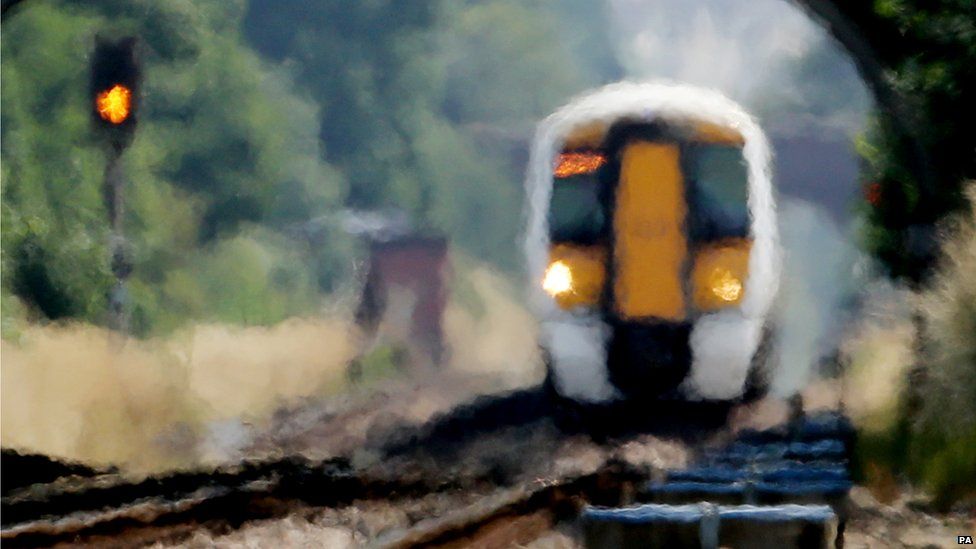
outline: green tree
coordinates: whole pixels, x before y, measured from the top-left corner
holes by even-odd
[[[976,7],[971,0],[941,0],[935,3],[916,0],[884,0],[874,3],[875,26],[893,28],[888,38],[875,44],[887,69],[885,76],[904,103],[904,112],[879,112],[869,134],[860,147],[868,166],[866,177],[877,197],[867,213],[870,226],[867,236],[867,245],[894,276],[919,281],[927,275],[937,252],[934,225],[940,219],[964,205],[961,189],[962,181],[976,177],[976,135],[971,130],[971,121],[976,119],[972,90],[976,88]]]
[[[160,2],[147,1],[94,2],[40,1],[25,5],[4,22],[2,79],[3,287],[6,305],[15,295],[33,318],[102,320],[110,277],[107,266],[108,229],[101,188],[105,159],[90,126],[87,65],[95,34],[140,36],[145,77],[138,135],[124,157],[127,175],[125,232],[135,251],[136,267],[132,284],[136,325],[146,333],[160,321],[171,327],[179,324],[172,311],[182,311],[197,318],[223,318],[218,306],[226,297],[211,282],[229,274],[215,265],[225,256],[223,240],[280,232],[333,210],[345,198],[344,178],[323,160],[316,107],[292,92],[292,79],[285,69],[272,69],[249,50],[239,36],[244,2]],[[269,236],[255,237],[252,244],[265,247],[267,257],[298,254],[308,287],[295,295],[310,296],[333,285],[348,257],[349,239],[330,233],[324,245],[310,246],[299,239]],[[316,300],[288,300],[290,310],[239,319],[273,321],[289,313],[307,312]],[[272,293],[274,269],[264,269],[263,288]],[[221,281],[233,288],[234,277]]]
[[[522,208],[521,184],[528,141],[536,122],[576,92],[600,82],[608,74],[620,72],[617,64],[600,60],[611,57],[598,19],[579,20],[592,14],[593,7],[579,8],[577,0],[516,2],[512,0],[401,3],[388,0],[353,3],[330,0],[311,4],[298,0],[252,0],[244,26],[249,40],[262,54],[291,68],[320,107],[322,136],[328,160],[342,170],[350,184],[348,206],[374,208],[393,206],[406,209],[422,227],[444,232],[465,249],[511,270],[520,264],[515,244]]]

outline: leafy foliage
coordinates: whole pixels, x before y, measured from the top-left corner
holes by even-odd
[[[321,107],[321,134],[328,159],[345,173],[350,183],[348,205],[369,208],[396,206],[407,210],[422,228],[448,233],[465,249],[510,270],[518,265],[515,243],[520,220],[522,168],[533,124],[572,94],[601,78],[594,72],[583,73],[577,60],[585,46],[564,42],[559,13],[576,18],[577,11],[555,9],[552,2],[500,0],[481,2],[431,2],[403,4],[389,0],[355,4],[334,0],[310,4],[300,0],[252,0],[244,27],[250,42],[266,56],[296,68],[300,84]],[[576,39],[587,44],[606,45],[600,36],[583,34]]]
[[[102,188],[105,157],[90,125],[86,58],[96,33],[140,35],[145,68],[144,99],[135,141],[123,158],[127,175],[125,231],[135,251],[137,268],[132,283],[134,317],[143,334],[157,326],[176,326],[182,311],[203,319],[227,317],[228,293],[248,266],[234,262],[264,256],[263,262],[276,262],[291,254],[299,256],[309,288],[294,297],[329,288],[338,274],[332,265],[350,251],[334,234],[334,245],[310,249],[302,242],[273,235],[336,207],[345,196],[344,178],[321,159],[315,106],[292,93],[290,77],[283,71],[271,68],[243,45],[236,27],[244,11],[241,3],[213,2],[195,3],[117,2],[67,3],[54,1],[32,4],[3,24],[3,292],[19,297],[34,318],[80,318],[99,323],[105,312],[105,293],[111,282],[107,264],[109,234]],[[252,285],[266,294],[242,292],[240,299],[250,299],[252,306],[275,308],[273,268],[248,270]],[[270,236],[250,241],[249,256],[227,257],[236,235],[247,225],[263,226]],[[283,312],[247,312],[240,320],[272,321],[282,318]]]
[[[976,177],[976,139],[971,126],[976,117],[971,90],[976,89],[976,6],[969,0],[921,2],[914,0],[884,0],[873,3],[875,15],[898,31],[884,48],[887,76],[906,103],[905,118],[896,119],[894,113],[879,113],[867,137],[858,146],[867,164],[867,179],[874,202],[868,210],[867,245],[893,275],[915,283],[920,290],[916,366],[908,383],[911,389],[893,430],[876,439],[873,453],[889,460],[896,471],[903,471],[932,490],[938,505],[947,507],[956,500],[974,497],[971,480],[976,474],[976,462],[972,449],[976,441],[976,325],[976,255],[973,211],[950,215],[964,208],[963,181]],[[938,228],[948,222],[954,227],[940,240]]]
[[[959,500],[976,501],[972,479],[976,477],[976,460],[972,451],[976,438],[976,277],[972,276],[976,269],[976,185],[970,183],[967,188],[971,208],[940,223],[941,254],[933,273],[925,285],[909,298],[898,298],[899,305],[886,313],[865,315],[872,330],[864,330],[848,342],[851,368],[847,378],[852,415],[859,424],[856,461],[867,482],[892,497],[897,495],[896,477],[905,477],[925,486],[939,508],[946,509]],[[856,408],[871,408],[872,399],[874,403],[870,416],[857,417]],[[880,402],[875,395],[884,395]]]
[[[892,275],[918,281],[925,277],[936,253],[934,223],[964,205],[960,182],[976,176],[976,138],[969,121],[976,119],[973,100],[967,91],[976,88],[976,12],[970,0],[942,0],[938,2],[920,2],[916,0],[884,0],[875,3],[875,12],[880,21],[891,25],[897,30],[890,42],[876,45],[887,55],[882,61],[889,67],[887,76],[906,103],[905,115],[912,119],[896,119],[894,113],[880,114],[860,150],[868,165],[867,181],[876,184],[881,197],[868,212],[870,227],[866,237],[869,248],[886,266]]]
[[[3,272],[4,327],[12,318],[105,320],[106,294],[112,282],[107,260],[110,237],[102,187],[106,156],[91,126],[87,83],[88,59],[96,34],[139,36],[145,71],[136,139],[123,157],[126,174],[125,234],[134,252],[135,271],[130,285],[133,324],[140,334],[171,330],[189,319],[263,324],[314,311],[351,269],[356,244],[330,223],[337,207],[404,208],[422,228],[448,234],[466,251],[508,269],[516,270],[523,162],[534,122],[572,94],[614,72],[606,37],[592,30],[569,34],[560,27],[593,28],[594,8],[578,0],[564,0],[568,10],[548,1],[418,2],[269,1],[40,0],[24,5],[4,21],[2,90]]]
[[[944,243],[942,256],[929,288],[922,294],[921,309],[925,330],[920,359],[924,366],[919,391],[919,404],[913,427],[912,463],[915,474],[933,488],[941,503],[945,504],[966,496],[976,498],[972,482],[976,475],[976,455],[972,452],[976,439],[976,279],[973,275],[976,271],[976,183],[968,186],[970,210],[951,219]]]

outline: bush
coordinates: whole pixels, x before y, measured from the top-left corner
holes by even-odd
[[[913,475],[922,480],[933,490],[938,503],[947,504],[957,499],[976,495],[976,487],[972,484],[976,476],[976,182],[968,185],[970,210],[950,220],[946,228],[941,260],[929,288],[920,295],[919,303],[924,329],[920,347],[921,379],[917,394],[919,408],[913,424],[910,460]]]
[[[237,323],[274,323],[289,315],[305,315],[317,301],[309,291],[310,279],[323,295],[341,281],[351,261],[351,239],[331,232],[315,242],[294,234],[311,220],[327,217],[342,203],[346,190],[345,178],[322,159],[317,105],[297,94],[288,71],[270,66],[245,45],[238,30],[245,6],[242,1],[158,2],[148,0],[89,2],[46,0],[24,4],[4,23],[2,79],[2,271],[3,334],[9,337],[22,322],[77,319],[96,324],[107,321],[107,293],[113,282],[108,260],[109,228],[102,190],[105,156],[91,128],[87,57],[97,35],[139,35],[144,73],[138,132],[123,158],[126,182],[124,231],[135,257],[131,283],[133,327],[138,336],[169,330],[191,320],[225,320]]]
[[[898,478],[909,479],[927,488],[939,508],[946,509],[959,500],[976,501],[976,475],[976,183],[969,183],[968,192],[971,208],[942,224],[941,256],[926,287],[914,292],[892,283],[880,283],[887,291],[869,291],[863,325],[845,342],[843,350],[849,362],[846,380],[847,411],[858,427],[859,435],[855,457],[856,471],[877,496],[890,499],[898,496]]]

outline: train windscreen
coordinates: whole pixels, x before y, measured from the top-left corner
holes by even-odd
[[[693,240],[706,242],[729,238],[741,238],[749,235],[748,189],[747,167],[740,148],[735,146],[711,144],[691,146],[688,152],[689,160],[687,164],[691,210],[689,221],[690,236]]]
[[[600,197],[600,186],[596,173],[586,173],[554,180],[549,212],[550,238],[553,242],[570,242],[582,244],[598,243],[604,233],[606,220]]]

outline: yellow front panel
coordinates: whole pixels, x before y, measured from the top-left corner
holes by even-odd
[[[596,148],[600,147],[607,132],[608,128],[608,124],[603,121],[595,121],[574,128],[567,136],[562,148],[570,150],[581,148]]]
[[[741,134],[733,128],[704,122],[700,122],[695,125],[694,140],[703,143],[732,145],[741,147],[745,142]]]
[[[568,269],[569,280],[557,289],[562,291],[551,292],[558,305],[566,310],[579,306],[597,305],[603,290],[606,278],[606,246],[591,246],[568,244],[555,244],[550,250],[550,269],[553,265],[560,264]]]
[[[695,307],[701,311],[709,311],[736,305],[741,302],[745,290],[744,286],[748,275],[748,265],[751,248],[751,239],[736,238],[718,242],[704,247],[696,252],[692,276],[694,300]]]
[[[670,320],[684,320],[686,311],[681,274],[687,251],[687,243],[683,228],[687,210],[679,161],[679,152],[676,145],[638,141],[628,145],[623,152],[614,218],[615,249],[614,254],[616,269],[614,287],[614,296],[618,314],[624,318],[655,317]]]

